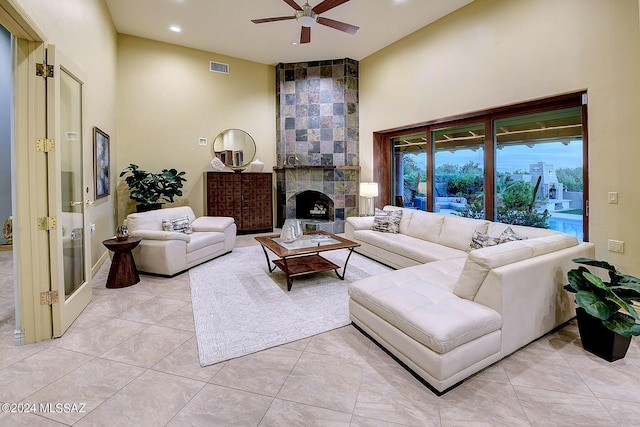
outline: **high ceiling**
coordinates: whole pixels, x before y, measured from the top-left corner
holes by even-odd
[[[361,27],[357,34],[351,35],[316,23],[311,30],[311,42],[307,44],[292,44],[300,40],[300,25],[295,19],[259,24],[251,23],[252,19],[294,15],[294,9],[283,0],[105,0],[118,32],[126,34],[222,54],[266,64],[288,63],[327,59],[348,58],[360,60],[471,2],[473,0],[351,0],[321,14],[322,17],[344,22]],[[181,27],[180,33],[169,31],[172,24]],[[314,7],[323,0],[309,0],[309,4]],[[301,7],[305,0],[296,0]]]

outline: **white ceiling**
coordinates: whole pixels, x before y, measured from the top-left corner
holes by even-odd
[[[296,20],[289,20],[258,24],[251,23],[251,19],[294,15],[294,10],[282,0],[105,0],[118,32],[126,34],[198,49],[267,64],[302,62],[313,60],[348,58],[360,60],[471,2],[473,0],[352,0],[325,12],[321,16],[359,26],[360,30],[355,36],[318,24],[311,28],[311,44],[292,45],[300,39],[300,26]],[[178,25],[183,29],[179,34],[169,30],[169,25]],[[314,7],[323,0],[309,0],[309,4]],[[305,0],[296,0],[301,7]]]

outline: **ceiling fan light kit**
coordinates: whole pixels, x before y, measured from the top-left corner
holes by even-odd
[[[254,19],[251,21],[257,24],[271,22],[286,20],[296,19],[301,26],[301,32],[300,43],[309,43],[311,39],[310,32],[310,28],[317,23],[351,34],[356,34],[360,27],[327,18],[320,17],[319,15],[351,0],[324,0],[313,8],[306,2],[302,7],[293,0],[282,0],[286,3],[295,10],[294,16],[286,16],[258,19]]]
[[[302,26],[306,27],[310,27],[314,25],[317,21],[318,16],[312,9],[310,5],[307,2],[302,8],[302,10],[295,11],[295,18]]]

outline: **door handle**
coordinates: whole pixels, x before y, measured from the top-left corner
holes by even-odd
[[[87,207],[91,206],[96,203],[95,202],[94,200],[87,200],[86,199],[85,204]]]
[[[79,206],[83,204],[83,202],[79,201],[70,201],[69,204],[71,207]]]

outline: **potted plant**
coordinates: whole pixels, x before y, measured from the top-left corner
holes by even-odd
[[[611,362],[625,357],[632,336],[640,336],[640,317],[632,304],[640,302],[640,278],[620,273],[614,266],[606,262],[587,258],[577,258],[572,260],[579,264],[602,268],[608,271],[609,282],[603,281],[600,277],[593,274],[585,267],[581,266],[568,272],[568,278],[569,284],[564,287],[567,291],[575,293],[575,301],[578,306],[576,310],[579,331],[584,349],[593,353]]]
[[[182,196],[181,188],[186,180],[183,176],[187,173],[183,171],[179,172],[175,169],[164,169],[159,173],[153,173],[140,169],[138,165],[131,164],[120,173],[120,178],[128,174],[125,180],[130,190],[130,198],[137,202],[137,211],[140,212],[161,208],[162,203],[168,202],[173,203],[175,196]]]

